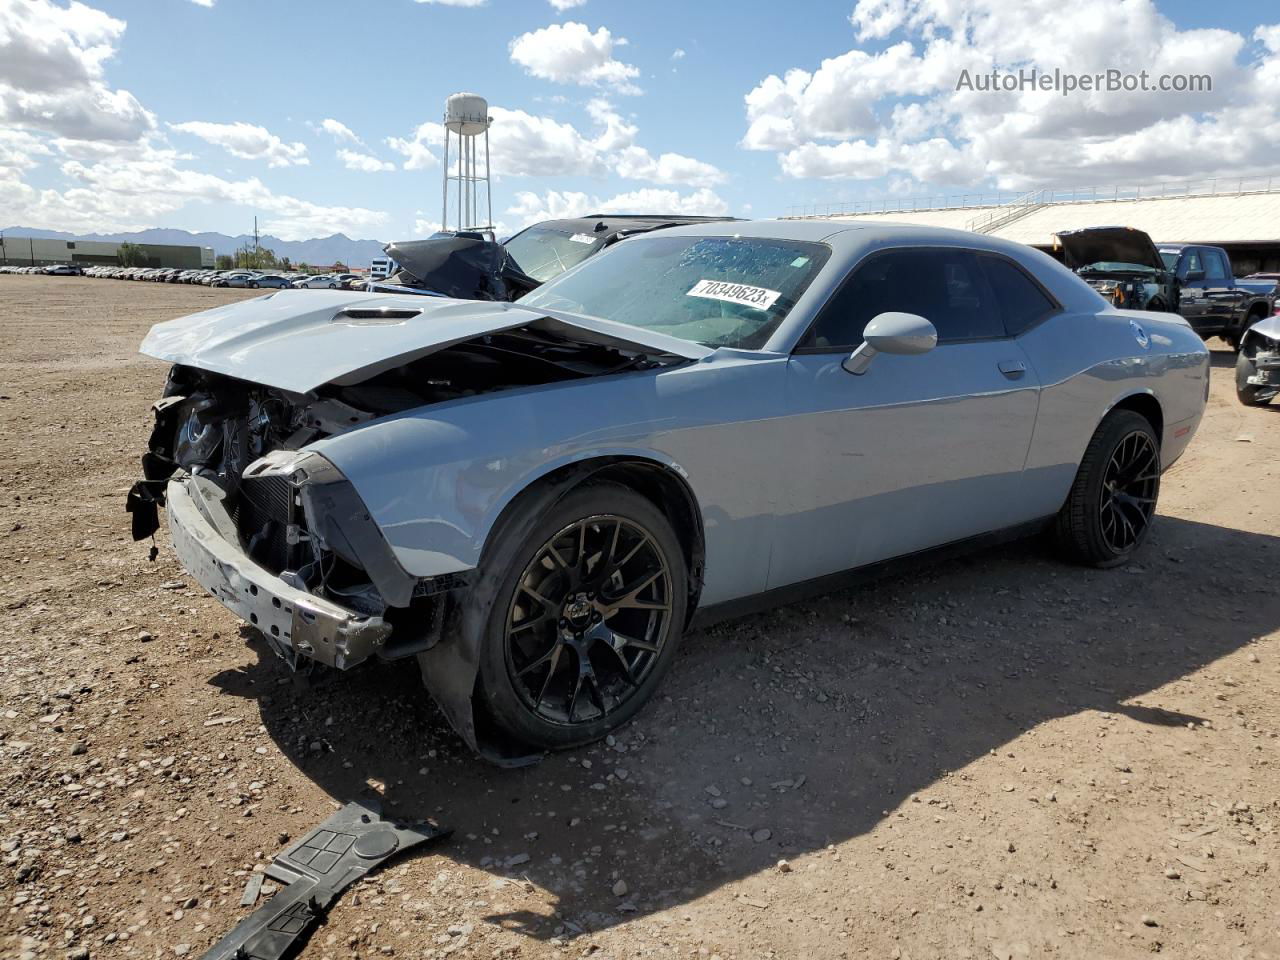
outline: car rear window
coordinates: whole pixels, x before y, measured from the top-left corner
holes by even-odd
[[[987,279],[1002,313],[1005,329],[1009,336],[1016,336],[1058,309],[1058,305],[1029,277],[1013,263],[996,256],[980,256]]]

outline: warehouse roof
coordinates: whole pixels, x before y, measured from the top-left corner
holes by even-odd
[[[1157,241],[1193,241],[1208,243],[1280,243],[1280,180],[1273,189],[1269,179],[1264,188],[1239,192],[1138,198],[1074,200],[1057,200],[1048,195],[1043,198],[1030,195],[1008,204],[831,215],[830,220],[882,221],[965,229],[984,223],[992,224],[989,235],[1032,245],[1051,246],[1055,232],[1105,224],[1119,224],[1143,230]]]

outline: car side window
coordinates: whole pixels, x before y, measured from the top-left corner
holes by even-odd
[[[1184,278],[1189,273],[1202,270],[1201,260],[1199,251],[1192,249],[1185,254],[1185,259],[1183,273]]]
[[[1226,279],[1226,271],[1222,262],[1223,258],[1221,252],[1214,250],[1204,250],[1203,256],[1205,279],[1212,281],[1221,281]]]
[[[940,343],[1005,337],[1004,326],[977,256],[969,250],[940,247],[896,249],[874,254],[859,264],[822,310],[799,345],[799,349],[814,351],[852,350],[862,343],[864,330],[869,321],[883,312],[904,312],[923,316],[936,326]]]
[[[1003,317],[1005,330],[1008,336],[1017,336],[1059,309],[1059,305],[1034,281],[1019,267],[1002,257],[985,255],[979,257],[988,282]]]

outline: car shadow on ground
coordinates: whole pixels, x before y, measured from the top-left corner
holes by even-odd
[[[911,574],[691,633],[657,698],[611,742],[555,756],[522,770],[498,770],[468,755],[424,695],[414,661],[375,665],[346,675],[292,676],[257,639],[258,663],[211,679],[228,694],[257,699],[266,730],[303,773],[338,801],[379,794],[390,815],[435,817],[457,829],[453,841],[432,853],[542,889],[546,910],[494,911],[488,921],[543,939],[604,928],[633,917],[693,900],[715,888],[875,828],[910,796],[934,789],[940,779],[1048,720],[1092,709],[1163,727],[1202,723],[1202,718],[1162,708],[1152,692],[1280,627],[1280,600],[1265,577],[1280,559],[1280,538],[1161,516],[1139,559],[1127,569],[1100,571],[1063,565],[1037,542],[1012,545],[925,568]]]

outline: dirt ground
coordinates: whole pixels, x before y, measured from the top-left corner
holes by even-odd
[[[123,495],[134,478],[166,367],[134,352],[150,323],[248,295],[197,287],[72,278],[0,277],[0,868],[0,956],[56,958],[197,956],[248,912],[238,902],[249,873],[348,799],[377,797],[397,817],[434,817],[456,829],[453,839],[410,855],[349,889],[304,950],[303,957],[1002,958],[1280,958],[1280,409],[1247,409],[1235,402],[1229,354],[1217,347],[1209,411],[1189,452],[1165,478],[1157,527],[1136,564],[1108,573],[1066,566],[1035,542],[1007,547],[690,635],[659,697],[612,741],[511,772],[488,767],[465,752],[424,694],[413,661],[297,676],[182,574],[163,536],[157,562],[128,537]]]

